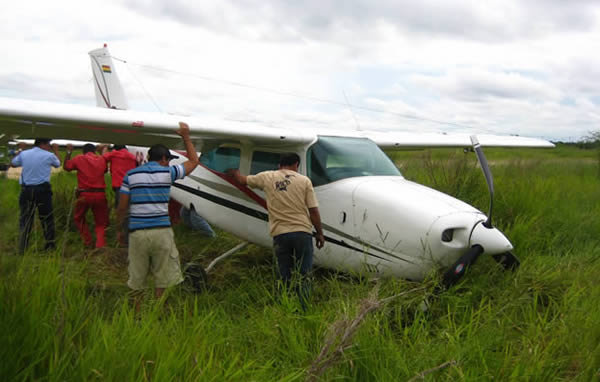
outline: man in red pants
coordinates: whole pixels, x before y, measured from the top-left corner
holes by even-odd
[[[108,206],[105,191],[105,184],[104,175],[107,169],[106,161],[103,157],[95,154],[95,146],[91,144],[84,145],[83,150],[83,155],[79,155],[72,159],[71,156],[73,147],[69,144],[67,147],[67,154],[63,166],[64,170],[68,171],[77,170],[78,185],[77,194],[77,201],[75,207],[74,218],[76,225],[79,230],[86,247],[92,247],[92,238],[86,220],[86,214],[88,209],[92,209],[95,222],[96,241],[95,248],[101,248],[105,246],[105,229],[108,225],[109,220],[108,213]]]
[[[110,167],[112,188],[114,193],[115,202],[114,207],[118,208],[119,201],[120,197],[119,192],[123,179],[127,172],[137,166],[136,156],[129,152],[125,145],[114,145],[112,151],[108,152],[108,146],[102,145],[100,148],[102,156]],[[117,240],[121,246],[127,246],[128,231],[122,231],[117,228]]]
[[[119,190],[122,184],[124,177],[129,170],[135,168],[137,165],[136,157],[128,151],[125,145],[114,145],[112,151],[108,152],[108,146],[102,146],[102,156],[106,162],[110,164],[110,168],[112,188],[115,194],[115,208],[117,208],[120,197],[119,196]]]

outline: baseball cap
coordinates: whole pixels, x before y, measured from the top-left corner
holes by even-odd
[[[160,160],[164,157],[166,157],[170,162],[170,160],[179,158],[179,157],[171,154],[169,149],[166,146],[162,144],[155,144],[150,148],[148,154],[149,158],[149,160],[154,161]]]

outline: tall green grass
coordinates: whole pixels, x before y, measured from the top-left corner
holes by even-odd
[[[391,279],[377,281],[325,270],[317,270],[311,303],[306,313],[300,313],[297,298],[276,293],[271,252],[252,245],[216,267],[205,292],[194,294],[175,288],[159,302],[147,294],[140,313],[136,314],[127,289],[126,250],[113,248],[103,252],[85,251],[71,223],[67,221],[74,179],[69,173],[53,177],[57,232],[66,252],[42,253],[43,239],[38,226],[32,249],[23,257],[14,255],[18,231],[18,186],[15,181],[0,180],[0,304],[0,375],[3,380],[222,380],[291,381],[308,379],[307,371],[318,356],[336,322],[357,317],[362,302],[376,288],[380,300],[423,285],[424,289],[395,298],[366,316],[340,357],[329,364],[321,380],[408,380],[428,370],[424,380],[569,380],[588,381],[600,379],[600,251],[598,235],[600,227],[600,182],[595,161],[582,154],[539,152],[539,155],[486,151],[495,176],[496,194],[493,223],[509,236],[522,263],[517,273],[503,272],[493,260],[483,257],[458,286],[437,297],[430,297],[428,312],[420,310],[421,301],[431,293],[433,281],[417,284]],[[392,154],[406,177],[455,195],[487,212],[488,200],[487,188],[473,154],[444,150],[440,151]],[[214,257],[237,244],[237,239],[220,231],[216,239],[201,238],[179,225],[175,232],[181,255],[207,265]]]

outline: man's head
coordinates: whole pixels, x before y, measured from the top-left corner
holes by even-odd
[[[34,146],[39,147],[43,149],[49,149],[50,147],[50,145],[51,139],[47,138],[36,138],[34,144]]]
[[[159,144],[154,144],[148,152],[149,161],[155,161],[164,166],[168,166],[169,161],[178,157],[171,154],[169,150],[165,145]]]
[[[95,145],[88,143],[83,146],[83,153],[85,154],[91,152],[95,152]]]
[[[285,153],[281,155],[279,165],[280,168],[285,168],[297,171],[298,167],[300,163],[300,157],[295,153]]]
[[[126,146],[124,145],[114,145],[113,148],[113,150],[119,150],[126,149]]]

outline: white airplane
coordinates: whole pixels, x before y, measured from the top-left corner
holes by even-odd
[[[0,98],[0,134],[13,139],[41,136],[147,146],[160,142],[174,149],[180,149],[180,138],[173,132],[181,120],[188,123],[198,151],[202,151],[201,164],[188,177],[174,184],[170,195],[185,206],[198,212],[212,224],[245,240],[266,247],[273,246],[268,227],[268,214],[264,193],[240,185],[223,173],[228,168],[238,168],[246,175],[277,168],[281,152],[295,152],[302,158],[299,171],[312,180],[319,203],[326,243],[322,250],[315,250],[314,262],[319,266],[368,275],[397,277],[419,281],[436,268],[444,271],[444,284],[448,286],[457,281],[481,254],[492,256],[506,268],[518,265],[518,260],[510,252],[513,248],[509,240],[491,224],[491,203],[489,217],[465,202],[406,179],[381,149],[411,149],[435,147],[474,147],[487,180],[492,201],[493,188],[492,179],[479,145],[501,147],[554,147],[552,143],[539,139],[511,136],[443,134],[320,130],[220,120],[215,120],[127,110],[126,100],[106,46],[90,52],[95,82],[96,97],[99,108],[16,99]]]

